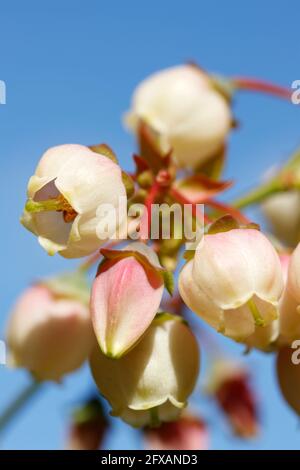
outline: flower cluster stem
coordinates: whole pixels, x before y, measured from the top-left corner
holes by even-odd
[[[246,77],[235,77],[230,80],[232,85],[235,89],[244,90],[258,92],[269,94],[285,99],[291,99],[291,90],[287,88],[270,83],[270,82],[258,79]]]
[[[16,415],[33,397],[41,387],[41,382],[33,381],[23,390],[21,392],[6,409],[0,417],[0,435],[4,431]]]
[[[284,191],[287,189],[280,181],[275,180],[264,184],[257,187],[252,190],[245,195],[233,201],[231,204],[234,207],[240,209],[247,207],[251,205],[259,204],[270,196],[276,193]]]

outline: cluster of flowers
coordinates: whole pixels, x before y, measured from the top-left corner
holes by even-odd
[[[178,420],[196,383],[199,370],[199,352],[198,341],[183,316],[171,314],[163,308],[164,287],[172,294],[174,288],[171,271],[176,268],[185,242],[184,235],[178,237],[177,227],[172,225],[170,240],[156,240],[154,244],[146,238],[144,217],[139,218],[140,239],[118,249],[109,243],[115,234],[108,231],[99,234],[100,206],[109,204],[112,218],[119,209],[120,200],[126,198],[128,205],[140,200],[148,208],[155,202],[190,204],[205,203],[209,211],[204,215],[205,233],[195,251],[185,252],[186,263],[180,273],[178,286],[181,301],[218,332],[249,347],[267,351],[278,350],[300,337],[300,244],[291,255],[287,250],[279,252],[255,224],[251,224],[238,208],[242,203],[228,206],[215,200],[215,196],[231,184],[220,180],[228,136],[235,123],[231,108],[231,97],[234,91],[234,82],[225,82],[209,75],[194,65],[186,65],[159,72],[143,82],[136,90],[126,122],[137,138],[140,153],[135,156],[136,172],[129,176],[122,171],[113,152],[104,144],[89,147],[71,144],[51,148],[42,157],[28,185],[28,198],[22,218],[23,225],[38,237],[39,244],[51,255],[58,253],[66,258],[93,257],[75,272],[40,281],[31,287],[21,296],[9,320],[8,337],[11,364],[27,368],[37,381],[52,380],[57,381],[89,360],[93,377],[101,393],[110,402],[112,413],[135,427],[155,426],[160,423]],[[90,294],[85,270],[100,257],[101,261]],[[184,415],[179,423],[202,431],[203,426]],[[218,395],[222,407],[232,409],[226,388]],[[121,217],[117,228],[122,232],[125,221]],[[154,440],[158,437],[149,429],[147,438]],[[273,185],[280,198],[282,187]],[[233,413],[235,426],[239,427],[239,419]],[[283,189],[295,191],[292,183]],[[198,214],[194,209],[193,216],[196,225]],[[240,385],[240,378],[233,388]]]

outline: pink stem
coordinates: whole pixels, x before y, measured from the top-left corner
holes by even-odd
[[[266,81],[252,78],[244,77],[233,77],[231,80],[235,86],[239,89],[254,91],[271,94],[285,99],[290,99],[292,92],[287,88],[270,83]]]
[[[192,207],[192,213],[194,217],[198,218],[202,216],[202,215],[197,208],[197,205],[184,196],[181,192],[174,188],[172,188],[170,192],[170,193],[174,198],[176,201],[182,204],[190,204]],[[212,221],[211,220],[204,212],[203,215],[205,223],[209,223]]]
[[[151,214],[152,204],[154,204],[156,198],[160,190],[160,186],[157,182],[153,182],[155,183],[151,186],[149,193],[146,198],[145,201],[145,212],[142,217],[140,224],[140,238],[143,242],[144,241],[148,240],[151,229]]]
[[[103,256],[100,251],[97,251],[97,252],[93,254],[89,257],[84,260],[79,266],[80,271],[87,271],[95,265]],[[117,240],[115,241],[110,243],[106,245],[105,246],[106,249],[111,249],[123,241],[121,240]]]
[[[250,220],[242,213],[237,209],[229,205],[210,199],[206,201],[206,204],[213,208],[218,210],[226,214],[230,214],[233,217],[237,219],[241,222],[246,224],[250,224]]]

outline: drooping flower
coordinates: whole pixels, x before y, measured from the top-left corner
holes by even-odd
[[[277,377],[281,392],[284,398],[291,408],[300,416],[300,369],[299,362],[293,363],[292,356],[294,352],[290,345],[282,348],[279,352],[277,356]]]
[[[279,317],[271,323],[265,327],[256,326],[254,333],[245,340],[245,343],[249,349],[255,348],[261,350],[265,352],[271,352],[277,350],[279,343],[283,341],[280,337],[280,322],[282,306],[282,302],[285,294],[284,291],[279,302]],[[290,257],[287,253],[280,253],[279,255],[284,283],[286,283],[287,278],[288,274],[288,268]]]
[[[198,417],[188,415],[184,415],[179,420],[174,422],[162,423],[160,427],[146,428],[144,433],[145,448],[151,450],[204,450],[208,449],[208,445],[209,437],[207,427],[204,421]]]
[[[257,404],[255,396],[249,382],[249,375],[247,370],[239,364],[233,362],[228,360],[219,360],[214,363],[207,386],[207,391],[217,402],[220,408],[228,420],[235,434],[243,438],[251,438],[256,436],[259,429]]]
[[[300,172],[300,153],[298,148],[285,163],[280,168],[276,167],[271,169],[265,183],[271,189],[270,196],[262,202],[262,210],[267,219],[270,223],[271,228],[279,239],[290,247],[294,247],[300,242],[300,194],[299,190]],[[274,194],[274,188],[276,192]]]
[[[289,344],[295,339],[300,339],[300,329],[300,243],[298,245],[292,254],[289,258],[288,270],[285,289],[280,304],[280,320],[279,324],[280,336],[280,344]]]
[[[283,288],[283,281],[279,257],[268,239],[259,230],[247,228],[234,228],[226,231],[206,234],[197,247],[194,258],[185,265],[179,276],[179,291],[182,298],[188,307],[221,333],[238,341],[244,341],[254,333],[256,327],[265,327],[271,324],[278,316],[278,304]]]
[[[277,318],[268,325],[264,327],[259,326],[255,326],[255,330],[244,342],[248,350],[255,348],[265,352],[273,352],[277,347],[277,342],[279,335],[279,319]]]
[[[45,152],[28,184],[28,200],[21,221],[26,228],[38,236],[39,243],[51,255],[58,253],[67,258],[75,258],[85,256],[95,251],[112,236],[125,221],[117,219],[124,213],[118,210],[122,204],[126,203],[126,191],[122,179],[122,172],[118,165],[104,155],[94,152],[86,146],[69,144],[54,147]],[[103,227],[99,225],[104,215],[106,220],[111,222]]]
[[[98,348],[94,349],[91,359],[91,368],[94,379],[102,395],[110,402],[112,408],[111,415],[118,416],[126,422],[134,426],[139,427],[161,422],[177,420],[188,399],[193,390],[197,379],[199,368],[199,354],[197,342],[191,331],[181,318],[167,314],[160,314],[153,322],[139,343],[128,354],[117,360],[106,357]]]
[[[232,126],[231,112],[229,103],[215,87],[211,78],[197,67],[192,65],[183,65],[161,71],[151,76],[141,83],[134,92],[131,109],[126,120],[129,127],[138,135],[140,123],[146,123],[154,132],[157,136],[161,150],[166,153],[172,150],[172,155],[179,167],[186,168],[195,168],[218,154],[222,149]]]
[[[96,336],[103,353],[111,357],[120,357],[125,353],[139,340],[151,323],[157,312],[163,295],[164,283],[158,258],[152,249],[140,242],[130,243],[125,249],[114,253],[116,257],[107,260],[101,264],[92,287],[91,302],[92,319]]]
[[[81,366],[88,357],[95,342],[88,307],[79,300],[61,296],[57,297],[46,285],[34,285],[26,290],[18,300],[9,319],[7,334],[7,341],[10,353],[9,363],[15,367],[23,367],[29,370],[36,379],[59,381],[66,374],[74,371]]]
[[[281,240],[290,246],[295,246],[300,240],[300,192],[297,190],[289,190],[289,191],[277,193],[271,196],[263,202],[262,207],[263,212],[270,223],[275,235]]]

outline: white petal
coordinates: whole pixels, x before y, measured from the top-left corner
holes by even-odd
[[[179,282],[178,286],[180,294],[186,305],[194,312],[200,316],[200,317],[214,328],[218,330],[223,327],[223,311],[218,307],[213,302],[198,285],[195,281],[192,274],[193,268],[193,262],[191,259],[183,268],[179,276]]]

